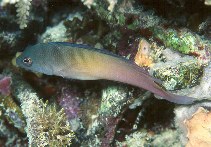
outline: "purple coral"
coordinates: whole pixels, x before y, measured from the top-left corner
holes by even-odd
[[[11,77],[0,75],[0,94],[5,95],[5,96],[9,95],[11,91],[10,90],[11,81]]]
[[[61,93],[61,94],[58,98],[59,103],[64,109],[65,113],[67,116],[68,120],[70,120],[78,117],[79,112],[80,110],[79,106],[80,102],[80,100],[77,94],[78,94],[76,89],[66,88],[62,88]]]

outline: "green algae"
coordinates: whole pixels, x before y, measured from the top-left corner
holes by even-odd
[[[198,35],[194,33],[193,34],[190,30],[184,29],[180,29],[176,30],[171,28],[172,29],[165,29],[161,27],[156,27],[151,29],[153,33],[153,36],[161,40],[167,48],[168,47],[173,48],[173,49],[178,51],[184,54],[189,54],[200,51],[200,47],[209,46],[211,46],[210,42],[208,40],[204,40]]]
[[[196,59],[190,58],[185,58],[180,60],[166,63],[165,64],[164,62],[162,66],[158,65],[155,67],[153,67],[153,76],[163,81],[163,86],[168,90],[176,90],[185,88],[189,88],[195,86],[199,84],[201,75],[202,75],[202,68],[198,63]]]

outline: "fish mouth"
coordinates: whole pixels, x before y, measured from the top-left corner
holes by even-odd
[[[20,67],[22,62],[22,58],[24,58],[20,55],[22,55],[22,52],[17,52],[16,55],[15,59],[16,58],[15,62],[16,60],[15,65]]]

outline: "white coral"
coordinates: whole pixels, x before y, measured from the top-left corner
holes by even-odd
[[[90,9],[92,5],[95,5],[95,0],[81,0],[84,4],[85,5]]]
[[[113,12],[114,8],[118,1],[116,0],[107,0],[109,4],[108,10],[111,12]]]
[[[2,7],[7,5],[10,4],[14,4],[20,0],[3,0],[0,2],[0,6],[2,6]]]
[[[20,29],[25,29],[23,28],[27,27],[29,12],[31,4],[31,1],[33,0],[20,0],[16,3],[17,11],[17,15],[18,19],[17,21],[20,27]]]
[[[31,4],[31,1],[33,0],[3,0],[0,2],[0,6],[2,6],[2,7],[7,5],[10,4],[15,4],[16,2],[17,12],[17,16],[18,18],[17,23],[19,24],[20,28],[21,29],[25,29],[23,28],[27,27],[29,12]]]

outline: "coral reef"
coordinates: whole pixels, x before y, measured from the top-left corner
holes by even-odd
[[[79,0],[0,0],[0,74],[0,111],[0,146],[88,146],[92,147],[129,146],[193,146],[197,144],[206,146],[210,145],[209,131],[210,127],[211,91],[211,39],[210,0],[191,0],[167,0]],[[69,42],[88,45],[98,48],[103,48],[130,60],[143,68],[156,78],[160,79],[163,87],[175,94],[193,97],[198,100],[193,104],[180,106],[163,100],[155,99],[150,92],[125,84],[102,80],[95,81],[82,81],[66,79],[54,76],[40,75],[19,68],[14,62],[16,53],[20,54],[27,47],[41,42]],[[202,137],[205,133],[207,137]]]
[[[17,16],[18,18],[17,22],[19,25],[20,29],[23,29],[27,27],[29,12],[30,7],[31,5],[31,1],[33,0],[19,0],[16,5],[17,9]]]
[[[210,91],[211,87],[210,78],[211,78],[210,74],[211,68],[211,64],[210,64],[204,68],[202,77],[201,78],[199,85],[195,86],[191,88],[185,89],[181,89],[183,90],[178,91],[178,94],[183,94],[188,95],[194,97],[195,97],[200,100],[205,99],[211,100],[211,93]]]
[[[108,4],[103,1],[98,1],[100,0],[94,2],[96,3],[93,5],[92,5],[95,10],[100,17],[108,22],[109,22],[110,25],[118,25],[122,26],[126,25],[129,29],[136,29],[137,27],[146,28],[151,27],[157,25],[160,21],[160,20],[157,16],[156,17],[152,11],[146,11],[142,8],[140,7],[137,9],[133,7],[133,1],[127,0],[121,2],[117,5],[114,5],[118,2],[114,0],[109,0],[109,2]],[[131,19],[129,22],[128,24],[128,19]],[[111,12],[115,12],[116,13],[111,13]],[[129,14],[129,18],[128,17]]]
[[[67,40],[66,31],[67,31],[62,21],[61,23],[60,23],[57,25],[51,28],[47,29],[45,33],[43,33],[39,40],[42,42],[53,42],[51,41],[64,42],[69,40]]]
[[[123,106],[128,103],[128,102],[131,96],[129,96],[127,90],[122,87],[109,87],[103,91],[102,94],[101,107],[100,105],[99,111],[100,115],[105,116],[103,117],[110,116],[114,115],[112,116],[114,117],[118,116],[118,115],[121,111],[122,107],[120,106]]]
[[[68,121],[66,121],[66,117],[63,109],[59,111],[57,110],[56,105],[54,105],[48,106],[47,103],[43,103],[41,107],[41,110],[40,108],[34,111],[37,111],[36,118],[38,123],[35,122],[35,124],[39,130],[37,130],[33,136],[36,141],[32,143],[35,145],[42,146],[56,146],[71,145],[71,142],[74,137],[75,137],[74,133],[70,128]]]
[[[20,29],[23,29],[27,27],[29,12],[31,4],[31,1],[33,0],[4,0],[2,1],[1,1],[0,5],[4,7],[5,6],[9,4],[16,4],[17,10],[17,15],[18,19],[17,22],[19,25]]]
[[[25,131],[26,131],[28,139],[29,139],[29,145],[36,145],[40,146],[53,145],[59,145],[63,144],[70,145],[71,143],[71,139],[74,138],[74,134],[70,127],[68,121],[67,123],[66,117],[63,110],[61,110],[58,112],[55,105],[49,107],[47,103],[43,103],[37,96],[33,89],[18,76],[16,75],[12,75],[12,84],[14,92],[15,97],[21,102],[21,107],[24,117],[25,115],[27,127]]]
[[[195,86],[199,84],[200,78],[202,74],[202,67],[198,64],[197,60],[194,59],[190,57],[185,57],[187,58],[181,58],[178,60],[174,60],[174,62],[168,62],[157,64],[154,66],[153,67],[153,75],[157,78],[162,80],[163,81],[163,85],[166,89],[171,90],[176,90],[184,88],[191,87]]]
[[[209,63],[211,58],[210,54],[211,52],[211,42],[208,40],[203,39],[199,36],[196,34],[191,33],[191,32],[186,29],[177,30],[160,28],[154,28],[153,33],[154,31],[154,36],[161,40],[162,40],[166,47],[170,47],[183,53],[183,54],[187,54],[195,56],[200,64],[205,65]]]

